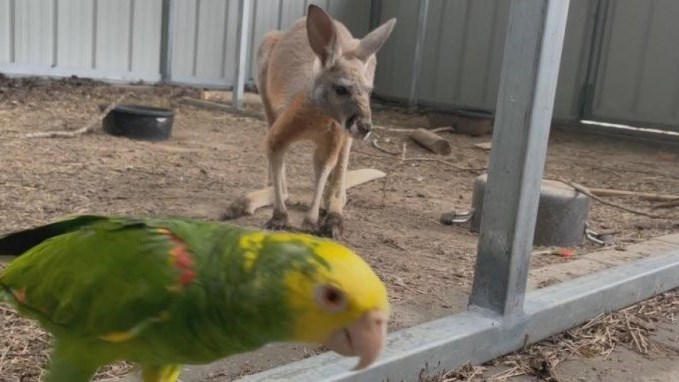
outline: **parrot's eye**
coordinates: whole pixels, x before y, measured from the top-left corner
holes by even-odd
[[[342,311],[346,308],[346,300],[345,296],[341,290],[336,287],[329,285],[322,285],[316,288],[316,299],[321,308],[327,311],[332,313],[336,313]]]

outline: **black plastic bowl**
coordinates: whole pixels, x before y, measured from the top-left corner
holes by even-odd
[[[119,105],[106,115],[102,123],[104,131],[115,136],[122,136],[135,139],[154,141],[166,140],[171,136],[174,117],[174,111],[170,109],[160,108],[141,105],[128,105]]]

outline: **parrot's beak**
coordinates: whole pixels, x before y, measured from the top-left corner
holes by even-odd
[[[380,310],[376,310],[365,314],[345,328],[340,329],[333,332],[324,344],[327,348],[335,352],[344,356],[359,356],[359,362],[353,370],[358,370],[363,369],[371,365],[379,356],[384,346],[387,330],[388,313]]]

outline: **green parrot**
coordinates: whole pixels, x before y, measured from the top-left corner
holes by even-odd
[[[342,355],[359,357],[356,369],[368,368],[382,352],[390,310],[386,287],[366,262],[354,252],[334,241],[300,233],[260,231],[223,223],[171,218],[145,218],[80,215],[0,237],[0,255],[16,256],[0,274],[0,299],[12,304],[20,314],[38,321],[54,339],[47,376],[47,382],[88,382],[101,366],[124,360],[140,365],[144,382],[175,382],[183,364],[205,364],[237,353],[251,351],[271,342],[319,343]]]

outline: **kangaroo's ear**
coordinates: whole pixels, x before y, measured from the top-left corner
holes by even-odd
[[[342,53],[338,42],[337,33],[333,21],[325,11],[316,5],[311,4],[308,8],[306,23],[307,29],[307,34],[310,46],[313,51],[320,60],[323,67],[330,66]]]
[[[371,55],[377,53],[391,34],[396,23],[396,18],[392,18],[377,28],[372,31],[363,38],[356,49],[355,54],[356,57],[365,62]]]

